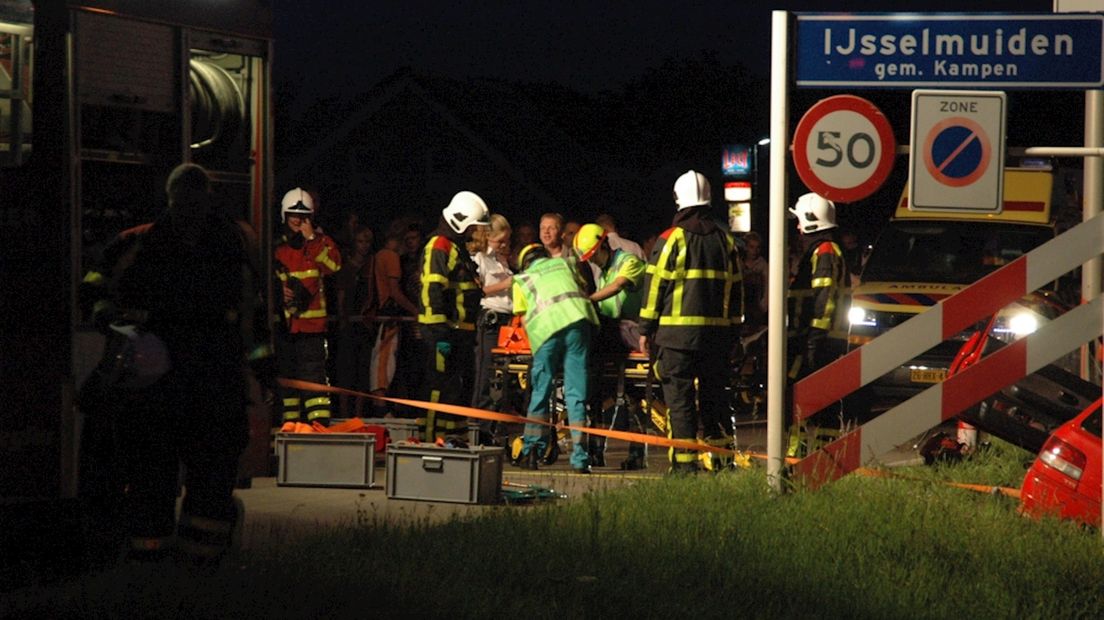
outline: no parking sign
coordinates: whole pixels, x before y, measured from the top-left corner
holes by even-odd
[[[920,211],[957,211],[998,213],[1002,210],[1004,146],[1006,114],[1006,98],[1004,92],[972,91],[918,90],[913,92],[910,146],[910,177],[908,203],[909,209]]]

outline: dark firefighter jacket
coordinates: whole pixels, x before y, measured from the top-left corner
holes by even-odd
[[[643,285],[643,303],[640,313],[640,331],[661,347],[685,350],[702,350],[731,342],[732,326],[742,324],[743,304],[742,279],[740,264],[731,235],[706,216],[707,207],[694,207],[676,215],[674,225],[660,235],[652,251]]]
[[[103,265],[87,272],[82,285],[82,302],[92,306],[93,319],[101,327],[115,319],[137,322],[163,340],[170,354],[205,360],[223,367],[240,366],[246,358],[257,359],[271,354],[265,309],[259,293],[261,284],[249,242],[240,225],[221,215],[212,214],[203,222],[191,225],[205,231],[194,246],[185,243],[167,218],[124,231],[105,251]]]
[[[827,331],[831,331],[840,286],[846,274],[846,268],[841,249],[832,236],[833,228],[806,236],[807,248],[789,290],[788,301],[788,322],[790,335],[804,336],[810,328]]]
[[[418,322],[422,324],[447,326],[472,332],[475,328],[474,321],[479,309],[482,291],[477,279],[477,270],[462,241],[452,240],[444,235],[438,234],[429,239],[423,250]]]

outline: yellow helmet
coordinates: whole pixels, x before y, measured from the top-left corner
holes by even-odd
[[[548,250],[542,245],[537,243],[533,243],[525,246],[519,252],[517,259],[517,264],[520,271],[525,271],[528,267],[530,263],[540,258],[549,258]]]
[[[574,248],[582,261],[587,261],[591,259],[604,240],[607,238],[607,232],[600,225],[593,223],[589,223],[582,226],[575,235],[573,241]]]

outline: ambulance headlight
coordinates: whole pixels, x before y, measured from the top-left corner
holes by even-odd
[[[1045,319],[1036,313],[1026,309],[1021,309],[1007,315],[999,316],[993,327],[993,336],[1005,342],[1011,342],[1035,332]]]
[[[1039,326],[1039,321],[1034,313],[1026,312],[1011,317],[1008,326],[1010,331],[1017,336],[1025,336],[1035,332]]]
[[[860,306],[852,306],[848,312],[848,319],[851,326],[875,326],[877,322],[874,313]]]

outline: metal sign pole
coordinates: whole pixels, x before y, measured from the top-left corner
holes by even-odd
[[[1104,159],[1098,156],[1084,158],[1083,198],[1083,220],[1087,220],[1100,213],[1102,200],[1104,196]],[[1090,148],[1104,147],[1104,94],[1097,90],[1090,90],[1085,93],[1085,147]],[[1082,265],[1081,297],[1083,301],[1095,299],[1101,290],[1101,260],[1099,256]],[[1091,380],[1093,376],[1091,369],[1093,362],[1089,346],[1082,346],[1081,351],[1081,377]],[[1102,520],[1104,520],[1104,499],[1102,499]]]
[[[1088,220],[1101,212],[1102,197],[1104,199],[1104,160],[1097,156],[1087,156],[1084,161],[1083,196],[1083,220]],[[1085,93],[1085,125],[1084,142],[1087,149],[1104,147],[1104,93],[1097,90],[1090,90]],[[1101,260],[1098,256],[1083,265],[1082,272],[1081,297],[1082,301],[1095,299],[1101,290]],[[1081,350],[1081,377],[1087,380],[1096,380],[1092,371],[1093,358],[1087,346]]]
[[[1090,219],[1101,211],[1102,198],[1104,194],[1104,158],[1086,155],[1083,166],[1083,194],[1082,199],[1083,221]],[[1084,146],[1088,149],[1104,147],[1104,95],[1098,90],[1086,90],[1085,95],[1085,115]],[[1081,301],[1094,300],[1101,290],[1101,259],[1098,257],[1082,265]],[[1104,0],[1054,0],[1054,13],[1081,12],[1104,12]],[[1093,373],[1089,371],[1093,363],[1090,346],[1081,346],[1080,372],[1082,378],[1093,380]],[[1104,496],[1102,496],[1101,525],[1100,534],[1104,537]]]
[[[768,450],[767,471],[768,483],[774,491],[781,492],[784,460],[784,416],[789,414],[784,409],[786,389],[786,333],[785,318],[788,284],[787,217],[785,174],[787,169],[785,158],[788,154],[789,96],[788,44],[790,16],[787,11],[772,11],[770,142],[774,148],[770,148],[769,207],[769,241],[768,306],[767,446]]]

